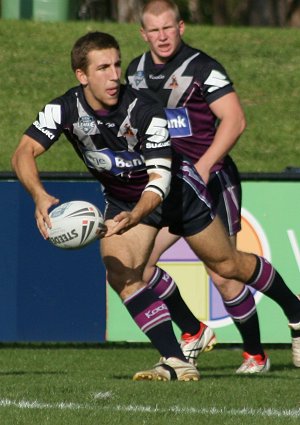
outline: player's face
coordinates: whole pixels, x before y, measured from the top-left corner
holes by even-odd
[[[143,21],[144,26],[141,30],[142,37],[149,45],[154,62],[158,64],[167,62],[177,51],[181,42],[181,37],[184,31],[184,22],[182,21],[177,22],[175,14],[172,10],[163,13],[157,16],[149,13],[144,14]]]
[[[120,52],[113,48],[102,50],[93,50],[88,53],[88,62],[89,64],[86,72],[80,69],[76,70],[76,77],[83,86],[86,99],[92,108],[96,110],[103,109],[108,109],[117,104],[120,88],[121,66]]]

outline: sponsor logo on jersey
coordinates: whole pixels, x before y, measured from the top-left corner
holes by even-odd
[[[145,78],[144,71],[140,70],[141,71],[136,71],[136,74],[135,72],[133,79],[134,77],[134,81],[137,87],[139,86],[139,85],[144,79]]]
[[[44,134],[51,140],[53,140],[55,136],[54,134],[50,132],[51,131],[46,128],[42,127],[39,121],[35,121],[33,124],[34,126]]]
[[[135,132],[136,133],[128,123],[125,123],[123,129],[120,128],[120,132],[122,129],[122,136],[124,137],[128,136],[132,137],[130,136],[135,136]]]
[[[161,74],[159,75],[149,74],[149,79],[156,80],[164,79],[165,77],[165,75]]]
[[[191,124],[189,118],[187,109],[183,107],[178,108],[165,108],[165,112],[167,117],[168,123],[168,127],[171,138],[187,137],[192,135]]]
[[[44,109],[44,111],[39,113],[39,121],[40,125],[42,128],[55,129],[57,128],[56,124],[60,124],[61,122],[61,106],[59,105],[51,104],[47,104]]]
[[[107,148],[100,151],[84,151],[83,154],[86,163],[89,168],[95,169],[100,172],[107,171],[115,175],[119,175],[125,172],[140,170],[145,168],[144,158],[136,152],[130,152],[126,151],[118,152],[113,151]]]
[[[179,85],[178,83],[175,75],[174,74],[171,78],[171,80],[168,86],[168,88],[174,89],[178,87]]]
[[[161,143],[153,143],[147,142],[146,144],[146,148],[149,149],[153,148],[154,149],[158,148],[167,147],[171,145],[170,141],[168,139],[168,141]]]
[[[151,142],[157,146],[153,146],[158,148],[158,144],[160,144],[166,142],[166,146],[169,142],[170,145],[169,138],[169,133],[167,127],[167,122],[166,120],[162,118],[155,117],[153,118],[152,118],[151,122],[146,132],[148,142]]]
[[[229,84],[230,84],[230,82],[227,77],[227,76],[216,70],[212,70],[210,74],[204,83],[206,85],[210,86],[208,90],[208,92],[212,92]]]
[[[80,116],[79,119],[78,124],[85,134],[87,134],[94,128],[96,124],[94,118],[91,116]]]

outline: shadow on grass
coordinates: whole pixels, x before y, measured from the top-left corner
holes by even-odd
[[[14,376],[33,375],[65,375],[68,373],[64,371],[0,371],[0,376]]]

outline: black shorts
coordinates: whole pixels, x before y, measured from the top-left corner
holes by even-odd
[[[188,162],[184,161],[177,174],[172,177],[171,188],[170,192],[162,204],[146,217],[141,222],[159,229],[163,227],[168,227],[171,233],[184,237],[199,233],[201,231],[211,223],[215,215],[212,209],[212,201],[204,183],[192,165]],[[106,200],[105,219],[111,219],[116,215],[122,211],[129,211],[133,209],[137,202],[130,202],[122,201],[106,195]]]
[[[234,235],[241,230],[241,211],[242,193],[240,177],[237,168],[232,160],[228,157],[223,168],[220,170],[212,173],[211,178],[208,184],[208,188],[212,199],[214,211],[218,214],[222,221],[230,236]]]

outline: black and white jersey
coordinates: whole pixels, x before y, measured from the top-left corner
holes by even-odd
[[[227,94],[234,91],[232,82],[221,64],[205,53],[183,43],[176,55],[165,64],[161,65],[154,64],[150,52],[145,53],[131,62],[126,72],[126,80],[133,88],[153,93],[158,100],[162,102],[168,119],[168,125],[175,150],[186,155],[195,162],[199,159],[211,144],[216,132],[217,119],[210,109],[209,104]],[[219,161],[212,171],[222,168],[223,161]]]
[[[145,160],[155,158],[172,158],[172,153],[166,118],[163,108],[147,96],[129,87],[122,86],[118,105],[108,112],[94,111],[88,104],[85,99],[82,87],[78,86],[71,89],[63,95],[55,99],[45,106],[31,126],[24,133],[37,141],[46,149],[56,143],[63,132],[91,173],[103,186],[106,193],[119,199],[134,202],[138,200],[148,180],[148,176],[145,165]]]

